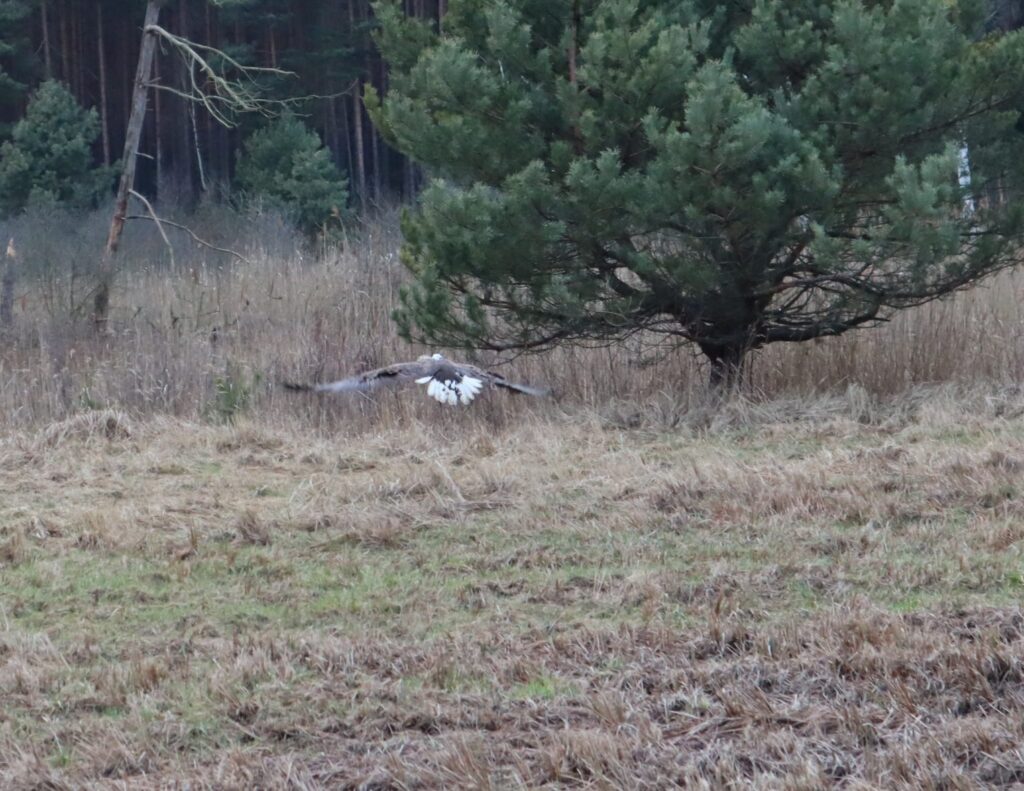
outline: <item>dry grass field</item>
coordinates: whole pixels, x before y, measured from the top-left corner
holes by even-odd
[[[732,404],[672,428],[553,408],[519,412],[516,422],[468,416],[351,435],[245,421],[227,427],[93,410],[33,431],[7,433],[0,446],[0,784],[5,788],[301,788],[720,787],[981,788],[1024,782],[1024,490],[1024,397],[1019,390],[959,392],[946,388],[879,403],[859,397]]]
[[[95,338],[81,315],[89,279],[70,265],[76,244],[94,250],[87,223],[74,244],[32,233],[26,221],[0,230],[24,237],[14,325],[0,347],[0,784],[1,788],[646,788],[992,788],[1024,784],[1024,335],[1022,279],[1008,275],[984,289],[898,317],[889,326],[818,344],[767,350],[752,361],[746,392],[722,405],[708,405],[700,364],[684,350],[657,355],[638,341],[623,349],[572,350],[516,361],[510,371],[557,391],[547,402],[490,394],[467,411],[446,410],[414,392],[346,400],[285,393],[276,379],[330,377],[420,352],[394,339],[387,317],[401,279],[393,225],[365,229],[356,242],[315,259],[285,248],[272,227],[245,240],[219,226],[199,230],[217,243],[245,250],[249,262],[231,264],[200,250],[178,250],[176,262],[143,231],[130,238],[111,335]]]

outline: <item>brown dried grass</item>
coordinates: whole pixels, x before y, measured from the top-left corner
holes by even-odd
[[[53,217],[10,219],[1,230],[18,240],[23,264],[13,327],[0,348],[0,426],[47,425],[85,410],[110,409],[134,417],[164,413],[188,419],[227,420],[243,413],[285,424],[295,421],[332,429],[342,423],[376,429],[431,415],[430,405],[399,397],[328,399],[294,396],[275,387],[280,379],[330,379],[423,352],[396,339],[390,317],[405,275],[398,258],[399,235],[394,214],[386,213],[358,230],[347,243],[311,255],[273,216],[239,217],[214,208],[189,220],[206,238],[245,253],[247,264],[177,240],[174,267],[153,228],[133,225],[125,240],[111,335],[95,338],[87,319],[91,273],[80,252],[102,236],[103,217],[57,219],[62,230],[55,234]],[[758,400],[859,389],[868,398],[898,393],[921,384],[992,382],[1007,384],[1024,380],[1024,280],[1008,273],[954,298],[896,315],[886,326],[811,343],[773,346],[751,356],[746,396]],[[656,417],[668,426],[704,402],[706,371],[692,349],[650,347],[648,338],[599,349],[566,348],[514,362],[514,376],[554,387],[559,403],[618,411],[624,421]],[[519,415],[525,400],[495,399],[474,408],[499,424]]]
[[[146,234],[127,239],[114,334],[98,340],[69,312],[86,297],[42,235],[18,247],[51,267],[22,278],[15,327],[0,353],[0,788],[724,788],[989,788],[1024,784],[1024,618],[1019,609],[1024,557],[1024,414],[1021,280],[1010,274],[983,289],[897,317],[886,327],[813,344],[769,349],[754,358],[746,391],[723,404],[707,402],[700,363],[683,349],[649,366],[644,346],[564,351],[516,362],[516,375],[556,387],[553,403],[493,396],[457,414],[403,394],[348,400],[295,396],[273,387],[277,378],[326,378],[420,352],[395,340],[388,318],[401,277],[393,219],[365,228],[358,240],[311,260],[269,221],[232,240],[230,222],[202,231],[217,243],[245,248],[253,263],[229,266],[198,251],[178,251],[175,272]]]
[[[946,386],[889,399],[846,396],[732,402],[713,415],[684,413],[670,431],[657,413],[626,424],[605,410],[524,414],[514,424],[498,425],[489,417],[437,424],[406,417],[406,425],[325,435],[314,428],[248,419],[226,427],[169,418],[135,418],[121,430],[109,430],[118,415],[6,433],[0,444],[0,786],[6,788],[163,787],[222,788],[725,788],[988,788],[1024,783],[1024,618],[1020,611],[1024,510],[1024,395],[1014,388]]]

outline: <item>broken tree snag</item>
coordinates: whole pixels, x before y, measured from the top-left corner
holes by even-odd
[[[12,238],[7,245],[6,254],[6,264],[0,286],[0,328],[10,328],[13,323],[13,306],[16,275],[16,252]]]
[[[97,290],[95,294],[93,320],[97,329],[105,329],[108,319],[111,283],[114,275],[114,257],[118,248],[126,217],[129,194],[133,188],[139,144],[146,111],[148,87],[154,57],[156,37],[148,30],[158,22],[161,0],[149,0],[146,11],[141,48],[134,82],[130,115],[126,133],[121,175],[108,237],[99,269]]]

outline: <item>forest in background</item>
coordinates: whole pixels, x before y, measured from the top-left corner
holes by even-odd
[[[160,24],[172,33],[202,45],[216,48],[243,64],[292,71],[292,77],[265,73],[258,78],[265,96],[298,100],[291,106],[321,138],[339,169],[348,175],[353,203],[356,209],[415,194],[421,179],[414,165],[386,144],[369,120],[362,103],[364,85],[386,92],[388,72],[372,37],[376,21],[369,0],[220,0],[168,0],[161,9]],[[13,126],[24,114],[31,92],[48,77],[64,82],[82,106],[97,109],[102,131],[93,151],[97,164],[110,164],[121,156],[146,3],[115,0],[8,0],[0,3],[0,142],[8,138]],[[258,115],[238,116],[235,129],[219,125],[205,109],[174,94],[190,80],[183,60],[165,47],[158,49],[154,70],[156,81],[170,89],[152,93],[142,138],[137,185],[152,198],[191,205],[204,193],[221,194],[231,183],[241,142],[264,120]],[[403,0],[405,13],[437,22],[443,17],[447,0]]]
[[[292,76],[262,75],[262,88],[271,98],[298,99],[292,106],[319,135],[339,169],[348,176],[353,205],[358,208],[415,195],[424,180],[417,166],[386,143],[368,118],[361,99],[366,85],[386,94],[389,70],[373,38],[376,22],[371,0],[166,0],[159,21],[171,33],[219,50],[243,64],[292,71]],[[32,91],[50,77],[65,83],[82,107],[97,109],[102,133],[95,145],[96,164],[109,164],[120,158],[130,106],[132,81],[139,51],[145,2],[129,0],[1,0],[0,5],[0,143],[9,138],[12,127],[24,114]],[[238,152],[247,136],[265,120],[258,115],[239,115],[235,129],[219,125],[206,110],[173,94],[189,80],[183,60],[164,46],[156,52],[155,80],[171,89],[152,93],[142,139],[137,185],[152,198],[192,205],[204,192],[222,196],[233,181]],[[988,29],[1016,29],[1024,22],[1024,1],[992,0]],[[404,13],[441,27],[448,0],[400,0]]]

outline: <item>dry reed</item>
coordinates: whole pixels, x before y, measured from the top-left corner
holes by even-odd
[[[271,215],[242,217],[222,208],[210,208],[190,220],[202,236],[243,253],[248,261],[237,261],[176,236],[174,266],[152,226],[133,225],[126,241],[116,293],[113,334],[95,339],[87,321],[92,250],[98,250],[104,217],[23,217],[0,226],[0,237],[15,236],[22,259],[13,326],[0,350],[0,424],[36,426],[84,409],[117,408],[135,415],[159,414],[224,419],[245,411],[278,421],[297,417],[326,427],[341,418],[359,425],[366,414],[378,425],[423,409],[400,398],[350,399],[344,404],[290,396],[274,387],[279,378],[331,378],[421,353],[396,337],[390,316],[405,274],[398,258],[399,234],[394,213],[385,214],[356,231],[347,242],[311,255],[281,219]],[[1008,273],[957,297],[899,314],[885,326],[811,343],[773,346],[750,357],[747,396],[758,398],[840,390],[854,384],[875,395],[895,393],[925,382],[1021,381],[1024,369],[1024,279]],[[563,403],[587,406],[664,403],[685,407],[700,401],[706,376],[704,365],[691,347],[653,347],[642,339],[598,349],[567,348],[514,362],[516,376],[553,386]]]

